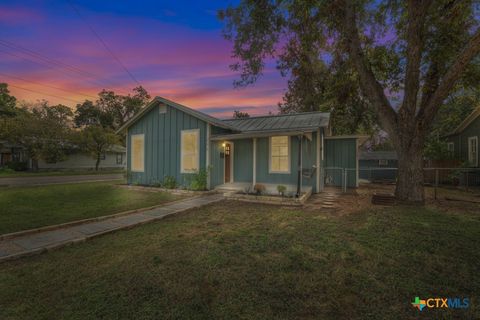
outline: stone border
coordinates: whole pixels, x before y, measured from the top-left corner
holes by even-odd
[[[72,226],[80,225],[85,223],[101,221],[108,219],[122,216],[134,213],[137,213],[157,208],[176,203],[202,197],[200,196],[197,196],[185,199],[181,199],[153,206],[134,209],[113,214],[73,221],[60,224],[53,225],[30,229],[20,231],[11,233],[3,234],[0,235],[0,240],[6,240],[22,236],[39,233],[39,232],[50,231]]]
[[[311,195],[313,190],[309,190],[309,191],[305,193],[299,198],[275,197],[274,196],[262,195],[258,196],[254,195],[240,194],[236,193],[230,194],[226,193],[225,197],[230,200],[236,200],[240,201],[258,203],[278,205],[295,206],[302,206]]]
[[[134,190],[152,192],[164,192],[176,195],[206,195],[218,193],[216,190],[198,191],[189,190],[181,189],[169,189],[160,187],[140,186],[134,185],[120,184],[115,186],[132,190]]]

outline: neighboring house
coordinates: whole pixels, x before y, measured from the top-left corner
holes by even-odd
[[[359,160],[360,174],[359,172],[360,179],[363,179],[371,181],[386,180],[395,180],[396,178],[398,163],[397,155],[395,151],[370,151],[364,150],[360,152]]]
[[[218,119],[161,97],[157,97],[123,126],[118,130],[127,134],[127,157],[128,183],[150,185],[162,182],[167,176],[175,178],[179,185],[187,186],[192,174],[208,168],[208,188],[229,188],[240,190],[250,188],[259,183],[264,184],[269,192],[275,192],[277,185],[285,185],[289,192],[312,190],[314,193],[323,189],[325,177],[324,167],[349,168],[347,182],[350,187],[358,186],[358,161],[357,156],[358,136],[328,137],[330,113],[315,112],[223,120]]]
[[[480,107],[478,107],[450,134],[446,138],[448,150],[453,154],[454,159],[458,160],[467,164],[469,167],[476,168],[480,168],[479,153],[480,125]]]
[[[68,154],[66,160],[54,163],[47,163],[43,160],[38,160],[38,169],[95,169],[96,159],[91,155],[78,151],[74,151]],[[101,157],[99,169],[120,169],[126,167],[126,148],[120,145],[114,145],[107,150]],[[31,162],[28,166],[31,167]]]
[[[66,160],[53,163],[48,163],[43,160],[38,160],[38,169],[95,169],[96,160],[90,155],[74,149],[68,151]],[[10,163],[23,163],[22,168],[27,169],[32,168],[32,159],[29,158],[23,148],[19,146],[15,146],[4,142],[3,144],[0,144],[0,167],[6,166]],[[115,145],[102,155],[99,168],[103,169],[124,168],[126,167],[126,148],[120,145]]]

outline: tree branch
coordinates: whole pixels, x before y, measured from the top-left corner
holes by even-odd
[[[363,93],[377,110],[382,125],[387,132],[394,138],[396,129],[397,116],[384,93],[383,88],[375,77],[370,65],[367,61],[361,46],[356,20],[355,11],[352,1],[346,0],[342,5],[344,6],[343,35],[347,42],[350,56],[360,77],[360,84]]]
[[[424,27],[425,17],[432,0],[422,1],[409,0],[407,5],[408,15],[407,42],[407,63],[405,77],[404,97],[402,105],[399,111],[399,116],[405,118],[410,117],[414,117],[416,112],[418,91],[420,86],[420,67],[424,42]]]
[[[424,109],[417,116],[418,121],[427,123],[431,123],[437,112],[439,107],[447,97],[455,84],[459,79],[473,58],[475,58],[480,52],[480,29],[477,29],[474,35],[461,51],[443,77],[435,91],[428,100]]]

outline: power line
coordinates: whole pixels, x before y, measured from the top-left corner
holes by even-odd
[[[59,87],[43,84],[42,83],[29,80],[19,77],[3,73],[0,72],[0,76],[1,75],[12,78],[38,85],[54,89],[59,90],[70,93],[78,94],[81,95],[95,99],[97,99],[97,97],[90,95],[82,93],[64,89]]]
[[[28,91],[35,93],[49,96],[54,97],[65,100],[70,101],[75,103],[79,103],[81,102],[72,99],[59,96],[51,94],[49,94],[34,90],[18,86],[10,84],[7,85],[9,86],[20,89]]]
[[[95,85],[103,86],[107,84],[112,87],[116,87],[112,82],[101,79],[98,79],[97,75],[84,71],[76,67],[47,57],[39,53],[21,46],[0,39],[0,44],[7,48],[19,51],[23,54],[28,56],[31,58],[27,58],[18,55],[11,52],[3,51],[2,52],[28,60],[47,67],[52,68],[52,67],[62,69],[73,74],[82,76],[87,79],[93,79],[95,81]],[[32,60],[32,58],[35,59],[37,60]],[[91,80],[88,81],[93,83]],[[40,60],[41,62],[37,61]]]
[[[125,71],[136,84],[140,86],[140,84],[136,78],[133,75],[126,67],[116,55],[109,47],[106,43],[94,29],[91,24],[89,24],[87,20],[84,18],[71,0],[67,0],[67,1],[79,17],[84,21],[91,31],[96,37],[106,50],[118,63]]]

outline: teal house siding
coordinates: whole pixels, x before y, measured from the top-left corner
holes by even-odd
[[[347,187],[356,187],[357,183],[357,154],[356,139],[352,138],[346,138],[344,139],[325,139],[325,175],[330,185],[341,186],[343,185],[342,181],[343,177],[343,169],[346,169],[347,177]]]
[[[233,140],[234,150],[234,156],[233,165],[234,169],[233,171],[234,175],[233,176],[234,182],[253,182],[253,139],[243,139],[239,140]]]
[[[447,142],[454,142],[454,158],[463,162],[468,162],[468,137],[477,137],[480,145],[480,117],[478,117],[470,123],[464,130],[456,134],[447,137]],[[477,167],[480,167],[480,160],[479,163]]]
[[[212,141],[210,147],[211,147],[210,154],[210,182],[211,188],[213,188],[224,183],[224,159],[220,156],[223,151],[222,142],[218,141]]]
[[[188,174],[181,174],[180,169],[180,139],[182,130],[195,129],[200,129],[200,151],[199,155],[200,159],[200,168],[206,168],[206,132],[207,124],[203,121],[199,119],[174,108],[167,106],[166,113],[161,113],[159,107],[153,108],[129,127],[127,137],[127,148],[128,152],[127,161],[129,174],[128,175],[128,183],[136,184],[149,185],[156,184],[162,182],[166,176],[173,176],[179,185],[184,185],[188,183]],[[144,134],[144,172],[131,172],[131,136],[135,134]]]

